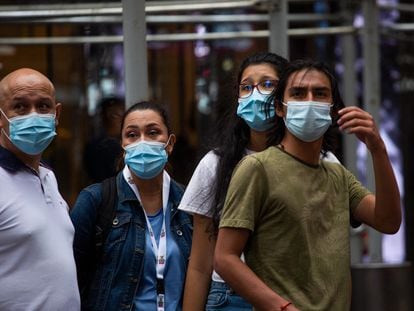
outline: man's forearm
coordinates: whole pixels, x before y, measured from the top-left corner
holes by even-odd
[[[386,151],[384,146],[384,150],[377,151],[372,154],[373,164],[375,176],[375,213],[376,225],[381,232],[388,233],[394,233],[398,231],[401,223],[401,217],[400,194],[394,173]]]

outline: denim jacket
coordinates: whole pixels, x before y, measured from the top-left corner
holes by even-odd
[[[75,228],[74,250],[82,299],[82,310],[98,311],[116,311],[133,310],[135,295],[140,282],[143,271],[143,263],[145,247],[146,221],[142,208],[134,193],[123,177],[122,171],[116,177],[118,195],[116,213],[111,229],[104,244],[101,258],[96,259],[95,250],[95,231],[96,209],[101,204],[102,194],[101,184],[94,184],[82,190],[71,213],[71,218]],[[171,179],[168,207],[171,211],[171,222],[170,226],[172,235],[176,240],[182,255],[188,263],[191,246],[192,228],[191,216],[177,209],[183,193],[181,187]],[[83,289],[88,282],[87,290]]]

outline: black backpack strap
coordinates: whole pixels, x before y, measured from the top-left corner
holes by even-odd
[[[117,189],[116,180],[116,176],[103,180],[102,185],[102,197],[101,204],[97,208],[96,214],[95,235],[95,251],[97,260],[100,260],[102,254],[103,246],[111,228],[116,209]]]

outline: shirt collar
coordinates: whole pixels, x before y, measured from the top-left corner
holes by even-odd
[[[20,160],[10,151],[4,147],[0,146],[0,167],[1,167],[13,173],[25,168],[26,168],[26,165]]]
[[[36,171],[29,167],[25,164],[17,157],[12,152],[5,148],[0,145],[0,167],[5,168],[3,169],[7,170],[12,173],[15,173],[23,169],[27,170],[28,169],[35,174],[38,175]],[[44,167],[50,169],[50,168],[41,161],[40,163],[40,167]]]

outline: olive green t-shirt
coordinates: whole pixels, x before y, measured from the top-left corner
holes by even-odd
[[[339,164],[322,161],[316,166],[308,165],[276,147],[271,147],[264,151],[245,157],[238,165],[231,179],[219,227],[243,228],[253,231],[245,248],[246,262],[256,275],[278,294],[290,301],[301,310],[349,310],[351,293],[349,235],[349,222],[350,214],[357,206],[363,197],[371,193],[360,184],[352,174]]]

